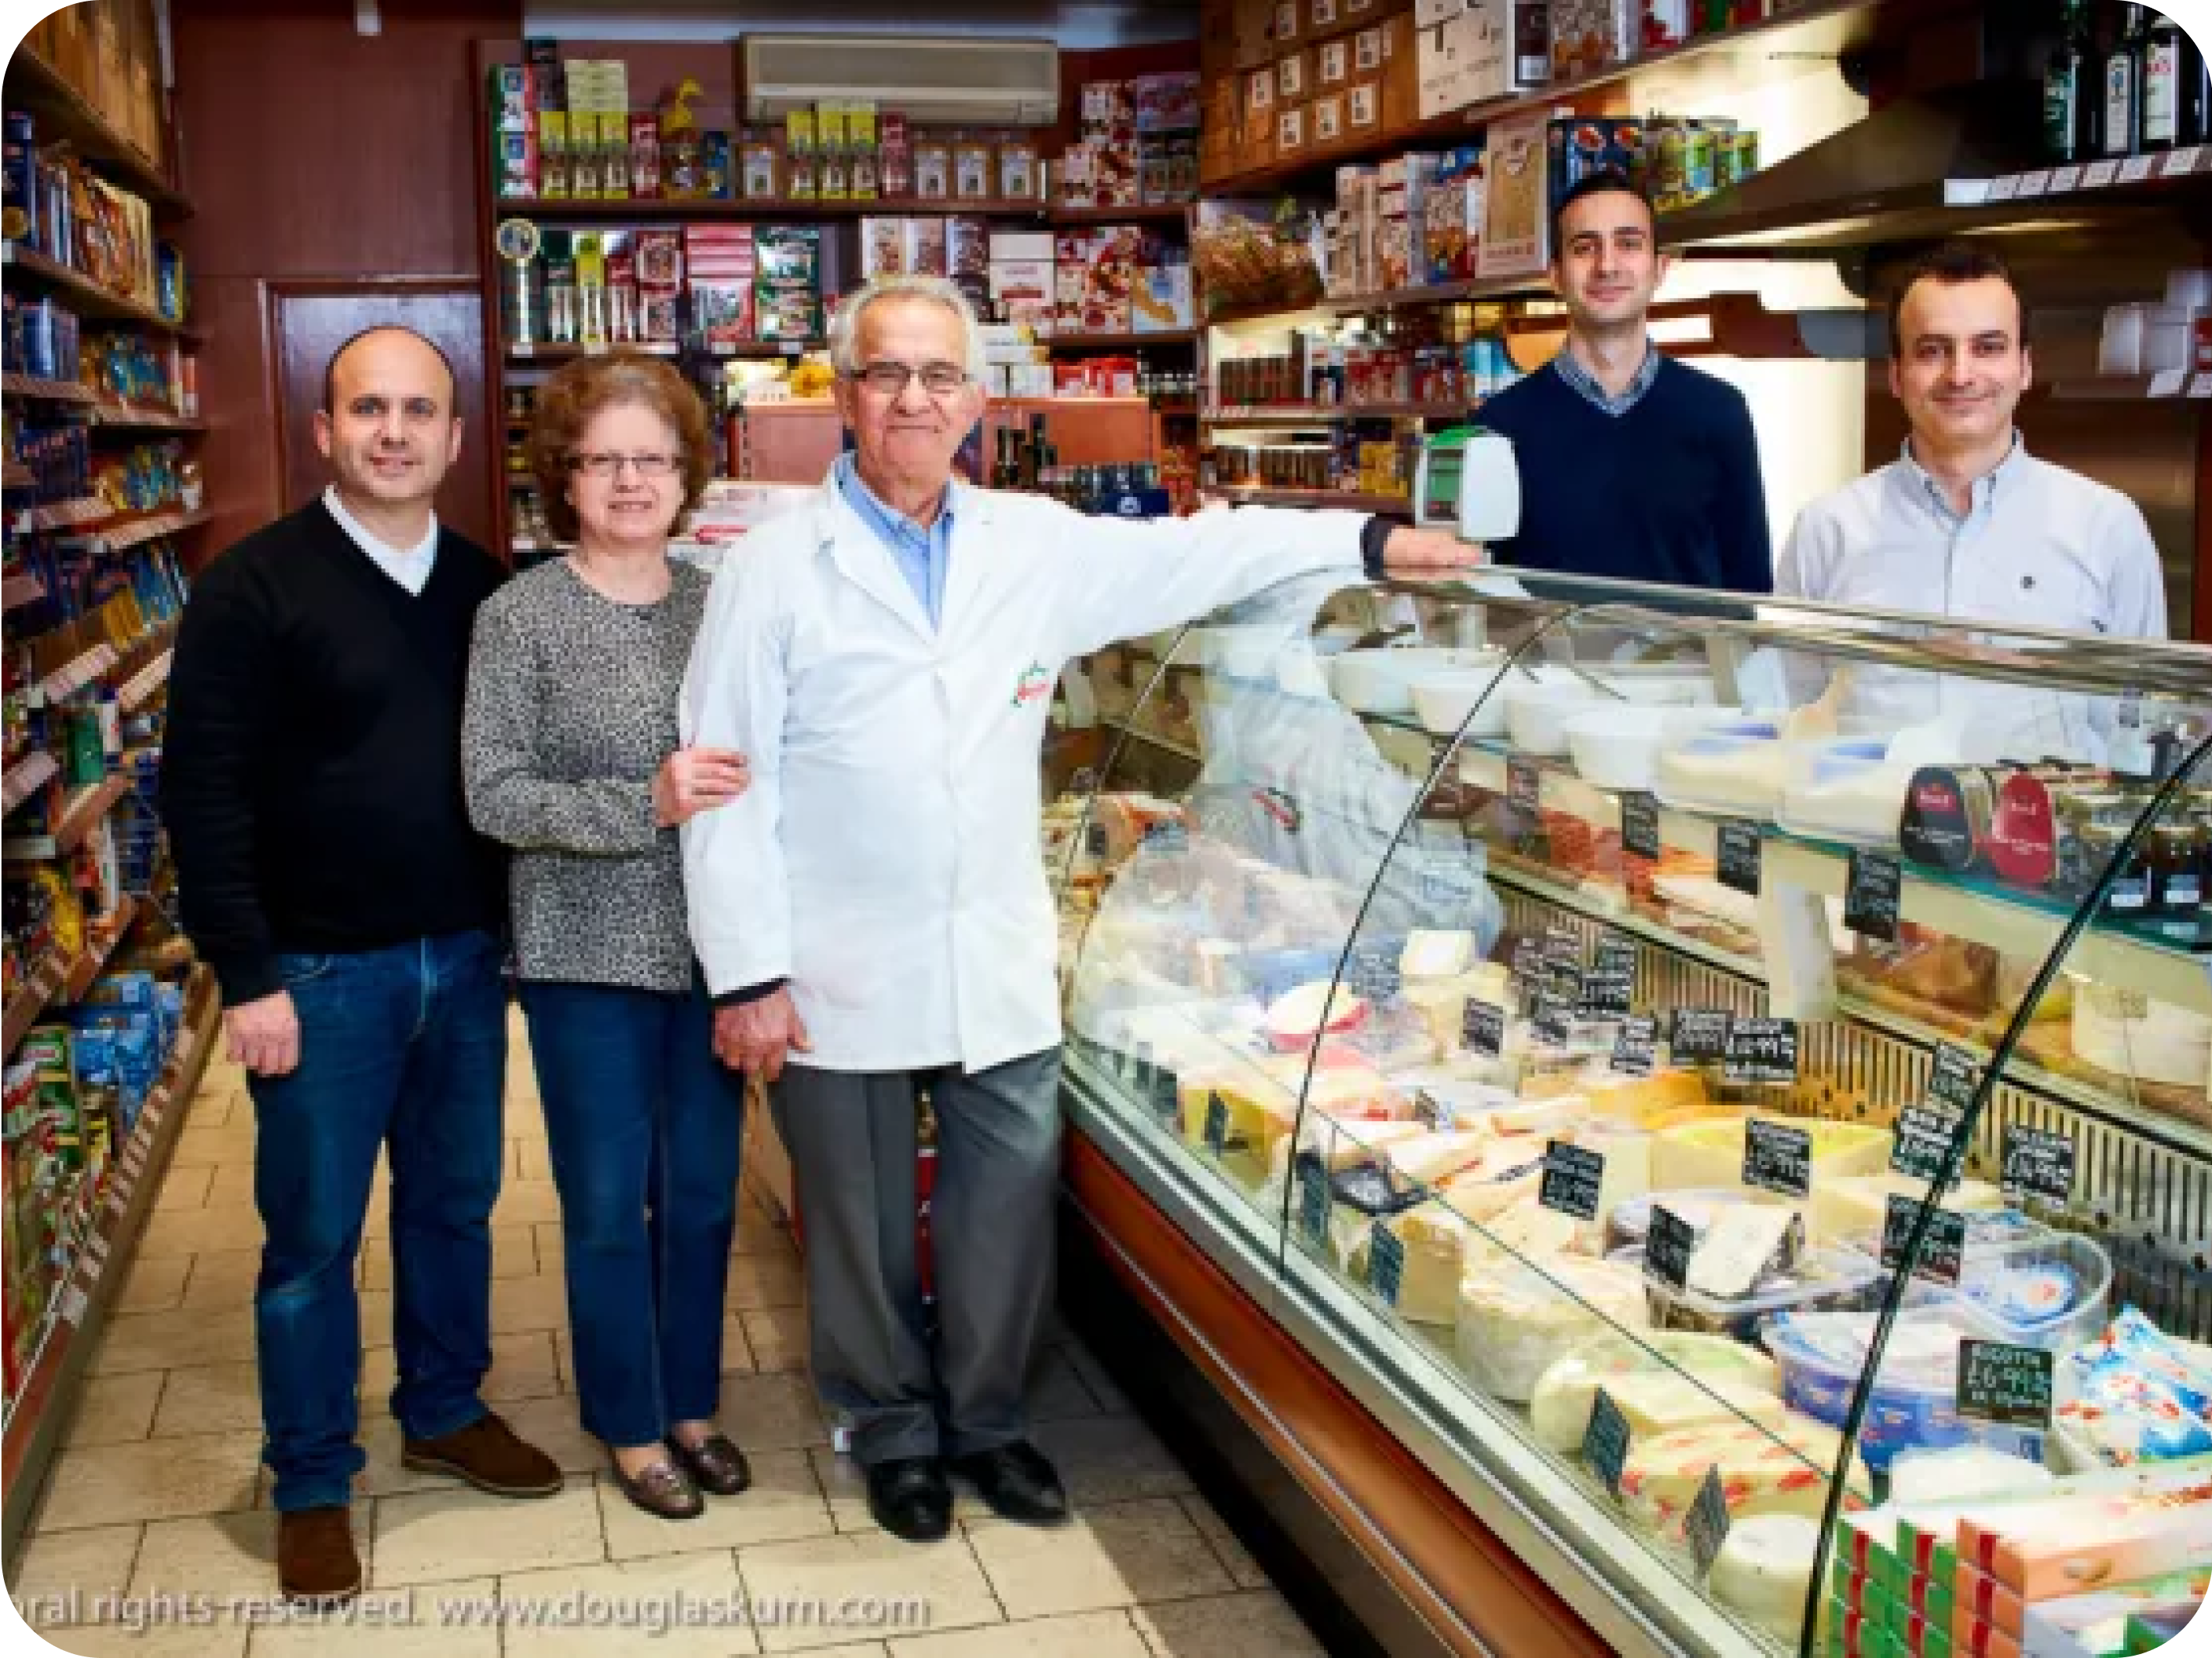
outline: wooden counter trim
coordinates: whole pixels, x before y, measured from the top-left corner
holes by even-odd
[[[1078,1132],[1067,1135],[1064,1179],[1111,1268],[1321,1505],[1452,1650],[1477,1658],[1609,1658],[1610,1649],[1445,1486],[1194,1244],[1098,1148]]]

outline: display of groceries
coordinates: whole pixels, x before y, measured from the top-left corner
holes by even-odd
[[[1843,1481],[1820,1640],[1848,1658],[2120,1652],[2131,1626],[2159,1627],[2212,1560],[2212,1351],[2167,1332],[2115,1291],[2113,1258],[2033,1190],[1961,1179],[1936,1205],[1891,1328],[1877,1329],[1935,1172],[1869,1078],[1818,1071],[1812,1033],[1785,1022],[1645,1001],[1650,966],[1628,936],[1593,924],[1486,937],[1483,926],[1427,926],[1382,893],[1253,855],[1173,801],[1120,792],[1054,806],[1046,832],[1062,890],[1070,1042],[1129,1104],[1237,1191],[1377,1317],[1389,1321],[1602,1494],[1625,1525],[1698,1576],[1715,1600],[1791,1643],[1798,1637],[1834,1483]],[[1711,757],[1704,732],[1656,759],[1658,784],[1721,795],[1720,774],[1669,763]],[[1848,1453],[1844,1439],[1863,1383],[1868,1396]]]

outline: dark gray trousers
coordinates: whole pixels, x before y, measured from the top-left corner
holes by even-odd
[[[970,1455],[1027,1437],[1024,1377],[1051,1300],[1060,1128],[1057,1048],[982,1071],[848,1073],[789,1066],[769,1091],[772,1113],[793,1166],[804,1234],[814,1382],[824,1402],[845,1413],[853,1428],[853,1454],[865,1465],[897,1458]],[[916,1092],[928,1085],[939,1131],[931,1227],[939,1331],[933,1352],[925,1321],[916,1253]]]

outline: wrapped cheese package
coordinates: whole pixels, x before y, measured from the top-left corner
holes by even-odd
[[[1572,1453],[1582,1446],[1598,1388],[1612,1389],[1623,1378],[1650,1373],[1692,1378],[1715,1385],[1780,1397],[1778,1369],[1759,1351],[1724,1338],[1686,1333],[1652,1331],[1634,1336],[1610,1334],[1554,1362],[1539,1379],[1529,1399],[1531,1426],[1539,1442],[1556,1452]]]
[[[1632,1441],[1620,1489],[1632,1521],[1673,1542],[1682,1541],[1686,1515],[1711,1470],[1718,1470],[1732,1523],[1758,1514],[1787,1513],[1818,1519],[1823,1511],[1831,1480],[1841,1461],[1841,1439],[1834,1430],[1791,1413],[1780,1425],[1740,1422],[1711,1424]],[[1846,1506],[1856,1508],[1872,1502],[1873,1484],[1863,1460],[1851,1458]]]

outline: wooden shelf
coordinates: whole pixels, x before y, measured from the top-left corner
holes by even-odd
[[[164,513],[148,518],[114,523],[96,531],[96,537],[109,552],[118,551],[170,535],[179,534],[207,524],[215,516],[211,510],[204,508],[187,513]]]
[[[35,574],[26,573],[6,576],[3,588],[0,588],[0,607],[9,612],[43,598],[46,595],[42,584]]]
[[[94,318],[136,323],[193,342],[199,338],[196,331],[132,298],[106,288],[86,276],[37,251],[11,241],[0,245],[0,264],[7,266],[16,281],[27,281],[66,295],[74,308]]]
[[[106,503],[94,497],[84,497],[74,501],[31,507],[28,513],[31,529],[41,531],[55,531],[78,528],[102,521],[112,516],[112,510]]]
[[[1263,426],[1275,424],[1324,423],[1375,418],[1460,419],[1468,417],[1479,403],[1445,404],[1381,403],[1360,404],[1297,404],[1207,407],[1199,415],[1203,424],[1219,427]]]
[[[209,429],[207,423],[201,419],[177,415],[167,410],[137,406],[118,402],[95,402],[92,406],[92,423],[102,428],[131,431],[143,430],[204,433]]]
[[[33,750],[8,768],[0,782],[0,810],[12,814],[58,774],[58,766],[49,751],[42,749]]]
[[[1057,334],[1038,343],[1054,350],[1111,349],[1139,349],[1156,346],[1184,346],[1195,343],[1196,330],[1175,330],[1146,333],[1086,333]]]
[[[44,700],[49,702],[71,695],[112,669],[119,659],[112,647],[104,643],[90,647],[40,681],[35,688]]]
[[[63,141],[100,173],[146,197],[156,210],[174,219],[191,216],[191,203],[175,185],[161,166],[111,123],[52,68],[27,49],[19,47],[6,69],[5,94],[9,108],[27,110],[37,118],[36,134],[40,146]]]
[[[1411,516],[1413,506],[1409,497],[1342,491],[1236,485],[1200,489],[1200,494],[1232,504],[1274,507],[1341,508],[1388,515]]]
[[[13,489],[35,488],[37,481],[35,476],[19,463],[9,461],[0,471],[0,488]]]
[[[1467,280],[1411,287],[1356,296],[1322,296],[1297,305],[1273,301],[1215,308],[1206,318],[1209,326],[1224,326],[1239,323],[1316,316],[1346,316],[1426,305],[1493,301],[1520,297],[1550,297],[1553,291],[1541,275]]]
[[[118,701],[123,712],[128,714],[137,713],[167,683],[173,662],[173,649],[165,648],[118,689]]]
[[[7,860],[38,862],[62,857],[72,852],[131,789],[131,779],[118,773],[97,784],[81,788],[70,796],[63,817],[51,835],[9,835],[0,846]]]
[[[9,372],[0,375],[0,392],[12,396],[72,403],[89,404],[98,400],[92,388],[75,380],[51,380]]]
[[[136,920],[138,900],[129,895],[122,896],[114,911],[96,924],[97,937],[88,938],[86,949],[81,952],[64,979],[58,999],[64,1004],[72,1004],[84,997]]]
[[[2212,398],[2212,373],[2174,371],[2160,374],[2104,375],[2051,381],[2046,388],[2048,396],[2057,401],[2139,402],[2189,402]]]
[[[494,197],[490,208],[495,222],[511,217],[599,222],[724,221],[783,221],[817,218],[948,216],[1039,219],[1070,226],[1182,222],[1192,204],[1178,203],[1086,209],[1057,207],[1041,200],[878,198],[862,200],[626,197],[579,199]]]

